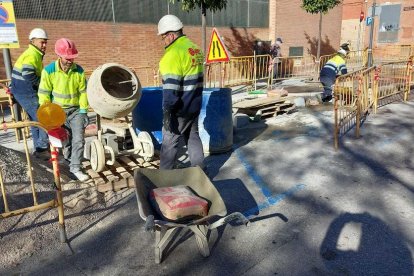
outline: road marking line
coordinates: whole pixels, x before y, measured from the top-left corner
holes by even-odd
[[[271,191],[268,189],[267,185],[262,178],[256,171],[253,166],[251,166],[247,159],[244,155],[240,150],[235,150],[236,154],[240,161],[247,171],[248,175],[252,178],[255,183],[261,190],[263,194],[266,198],[271,197],[272,195]]]
[[[299,191],[305,188],[307,186],[304,184],[298,184],[293,187],[282,193],[267,198],[267,202],[260,203],[257,207],[252,208],[244,212],[245,217],[254,216],[261,211],[267,208],[275,205],[281,201],[287,198],[292,196],[295,192]]]
[[[267,185],[263,179],[256,171],[252,165],[248,162],[246,157],[240,150],[236,150],[235,152],[240,161],[247,171],[248,175],[251,177],[254,182],[261,190],[266,199],[266,201],[257,205],[257,207],[252,208],[244,213],[245,217],[251,216],[271,206],[275,205],[288,197],[290,197],[297,191],[304,189],[307,186],[304,184],[298,184],[284,192],[279,194],[273,195]]]

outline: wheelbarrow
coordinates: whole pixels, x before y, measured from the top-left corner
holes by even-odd
[[[185,229],[193,232],[200,252],[202,256],[207,257],[210,255],[210,251],[207,237],[208,231],[219,227],[234,220],[240,224],[249,225],[249,220],[242,214],[237,212],[227,215],[227,210],[222,198],[212,183],[200,167],[193,167],[184,169],[168,170],[159,170],[144,168],[138,168],[134,172],[135,189],[140,217],[145,221],[145,231],[150,232],[155,232],[155,263],[161,263],[163,251],[173,239],[176,232],[180,229]],[[149,194],[151,190],[155,188],[176,186],[179,185],[184,185],[189,187],[199,196],[206,199],[210,202],[209,210],[207,216],[200,218],[183,222],[178,222],[168,221],[162,218],[152,206],[149,200]]]

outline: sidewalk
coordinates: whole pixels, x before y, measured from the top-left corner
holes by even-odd
[[[333,145],[333,119],[332,104],[299,109],[296,113],[285,115],[254,123],[236,133],[232,152],[206,157],[210,178],[221,194],[229,212],[239,211],[251,218],[250,227],[227,225],[212,233],[210,239],[211,256],[205,259],[199,254],[194,237],[181,232],[177,243],[173,245],[160,265],[154,264],[153,235],[143,231],[144,222],[139,218],[135,196],[132,192],[112,205],[71,215],[66,221],[72,256],[68,246],[57,243],[41,244],[43,251],[29,252],[16,264],[0,269],[0,274],[65,275],[313,275],[412,275],[414,246],[414,165],[412,156],[414,152],[414,120],[414,102],[390,104],[379,109],[378,114],[370,114],[361,129],[361,138],[355,139],[352,131],[342,138],[339,151],[335,151]],[[1,229],[2,243],[13,237],[30,235],[31,227],[22,228],[18,220],[6,236]],[[30,225],[42,229],[54,223],[38,224],[35,217]],[[73,227],[82,217],[86,219],[82,227]],[[55,235],[50,232],[42,232],[44,236]],[[33,244],[39,237],[33,236]]]

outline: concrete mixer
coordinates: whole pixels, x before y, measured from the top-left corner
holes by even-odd
[[[138,78],[134,72],[128,68],[120,64],[114,63],[107,63],[94,70],[88,81],[87,94],[90,107],[97,113],[97,138],[87,142],[85,146],[84,157],[90,160],[91,166],[94,171],[99,172],[105,168],[105,165],[113,165],[117,156],[135,154],[143,157],[145,161],[150,161],[154,155],[154,145],[148,132],[142,131],[137,135],[132,127],[132,123],[127,116],[139,102],[141,95],[141,85]],[[124,117],[127,125],[111,124],[103,127],[101,123],[101,118],[112,119],[118,119]]]

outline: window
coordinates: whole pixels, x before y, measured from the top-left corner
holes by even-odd
[[[303,56],[304,48],[305,47],[289,47],[289,56]]]

